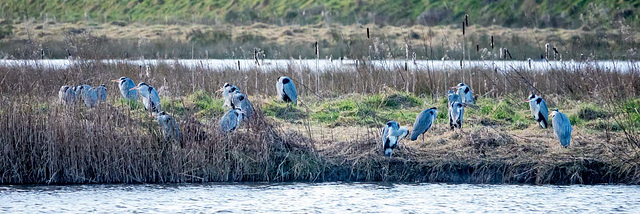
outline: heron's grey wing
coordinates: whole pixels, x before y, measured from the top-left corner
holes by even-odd
[[[424,110],[426,111],[421,112],[416,118],[412,132],[411,136],[411,140],[414,141],[418,138],[419,135],[424,133],[431,127],[432,121],[432,117],[428,110]]]
[[[92,108],[96,106],[98,99],[96,90],[94,88],[90,88],[84,92],[83,93],[85,104],[88,108]]]
[[[558,112],[554,118],[553,119],[553,127],[559,140],[563,146],[568,146],[570,142],[572,128],[570,122],[570,121],[566,115]]]
[[[283,89],[283,85],[281,81],[279,81],[276,83],[277,93],[278,96],[281,100],[283,97],[284,93]]]
[[[295,85],[290,80],[290,82],[285,85],[284,85],[283,89],[285,94],[291,99],[294,104],[296,103],[297,99],[297,91]]]
[[[222,117],[220,126],[221,130],[225,131],[226,132],[230,131],[232,126],[232,122],[235,122],[235,119],[231,116],[235,114],[233,112],[234,110],[232,109],[228,111],[227,112],[223,117]]]
[[[105,87],[98,87],[98,100],[102,101],[106,101],[107,92]]]
[[[544,117],[544,121],[548,124],[548,117],[549,113],[548,108],[545,101],[543,100],[545,99],[543,99],[540,104],[539,113]]]
[[[242,109],[246,112],[246,116],[249,117],[251,117],[254,113],[254,109],[251,102],[250,103],[249,99],[245,98],[243,101],[243,104]]]
[[[383,150],[385,147],[386,141],[388,140],[389,134],[388,136],[389,132],[389,126],[385,125],[384,129],[383,127],[382,137],[381,135]]]
[[[466,90],[467,93],[465,93],[466,99],[465,98],[465,103],[474,104],[473,92],[471,91],[469,87],[467,87]]]
[[[150,101],[154,104],[155,108],[155,109],[152,110],[155,112],[160,112],[162,108],[161,107],[161,101],[159,97],[158,92],[154,89],[150,91]]]
[[[129,81],[126,81],[127,86],[126,86],[128,91],[127,98],[132,99],[137,99],[138,91],[136,90],[130,90],[130,89],[135,87],[136,86],[134,82],[131,80],[127,80]]]

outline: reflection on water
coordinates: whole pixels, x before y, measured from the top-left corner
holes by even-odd
[[[589,186],[574,185],[568,186],[494,185],[446,184],[384,184],[362,183],[333,183],[311,184],[294,183],[290,184],[199,184],[173,185],[88,185],[66,186],[0,186],[0,212],[12,213],[21,212],[27,213],[44,212],[70,212],[75,213],[98,212],[114,213],[131,212],[192,213],[196,212],[213,213],[219,212],[240,213],[278,213],[282,212],[311,213],[319,212],[328,213],[395,213],[428,212],[432,213],[459,212],[513,213],[517,212],[562,213],[589,213],[636,212],[640,210],[640,186],[601,185]]]
[[[405,61],[408,70],[442,70],[446,71],[473,68],[480,68],[496,70],[503,72],[508,72],[515,69],[520,70],[539,70],[546,71],[556,69],[568,71],[584,70],[586,68],[597,68],[609,71],[628,72],[631,70],[638,70],[640,67],[640,62],[628,61],[616,61],[612,60],[604,61],[587,61],[583,62],[571,61],[517,61],[513,60],[507,61],[488,60],[482,61],[463,61],[461,66],[460,61],[454,60],[418,60],[414,61],[394,60],[374,60],[365,65],[360,62],[353,60],[261,60],[257,65],[254,60],[210,59],[180,59],[178,60],[100,60],[101,62],[109,64],[124,63],[135,65],[149,65],[154,66],[159,64],[176,65],[180,65],[189,68],[195,68],[197,67],[210,70],[229,69],[260,69],[265,71],[272,70],[284,70],[289,68],[298,70],[305,69],[313,71],[338,70],[342,71],[347,70],[355,70],[357,66],[371,66],[381,69],[404,69]],[[65,68],[77,63],[86,63],[92,61],[54,59],[52,60],[0,60],[0,66],[26,66],[54,68]]]

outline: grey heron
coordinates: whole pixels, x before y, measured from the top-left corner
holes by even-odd
[[[65,85],[61,87],[58,93],[58,95],[60,103],[68,105],[71,104],[75,103],[76,98],[75,91],[69,86],[67,85]]]
[[[526,102],[528,102],[530,107],[530,110],[535,120],[539,123],[542,128],[547,128],[548,126],[548,117],[549,113],[545,100],[534,93],[531,93],[531,94]]]
[[[91,86],[89,85],[83,84],[85,85],[80,85],[73,87],[73,89],[75,93],[78,98],[82,99],[82,94],[83,90],[81,89],[87,88],[91,88]]]
[[[464,105],[461,103],[456,101],[449,106],[449,120],[451,131],[455,128],[461,129],[462,128],[464,112]]]
[[[148,65],[146,65],[145,74],[146,72],[146,77],[149,78],[151,77],[151,67]]]
[[[178,142],[182,142],[182,136],[178,125],[174,118],[168,114],[164,111],[159,112],[156,116],[157,121],[161,128],[162,133],[165,140],[173,140]]]
[[[559,110],[554,108],[551,114],[552,120],[552,124],[554,131],[558,138],[562,146],[566,148],[566,147],[570,146],[572,128],[571,123],[567,116],[563,113],[559,112]]]
[[[406,127],[400,127],[396,121],[389,121],[383,129],[382,140],[384,155],[391,157],[393,151],[397,146],[398,142],[406,137],[410,133]]]
[[[254,109],[251,103],[248,99],[246,95],[242,93],[236,91],[232,96],[233,96],[231,102],[231,106],[233,109],[237,108],[242,109],[245,113],[246,119],[251,119],[254,113]]]
[[[131,100],[137,100],[137,91],[135,90],[130,90],[130,89],[135,87],[136,86],[134,82],[134,81],[129,78],[125,77],[121,77],[121,78],[114,80],[111,81],[113,82],[117,82],[119,87],[120,92],[123,98]]]
[[[474,104],[474,100],[473,93],[468,85],[467,85],[463,83],[460,83],[456,86],[451,88],[456,89],[462,103],[463,104]]]
[[[106,86],[103,84],[95,88],[96,93],[98,98],[98,101],[102,102],[106,102],[107,92]]]
[[[223,116],[220,122],[220,127],[223,132],[231,132],[237,129],[240,125],[245,115],[244,111],[240,109],[231,109]]]
[[[77,95],[82,99],[85,104],[86,108],[92,108],[96,107],[98,103],[98,99],[96,91],[91,86],[87,85],[79,85],[81,86],[77,86],[75,90]]]
[[[129,89],[132,90],[138,90],[138,92],[142,98],[145,109],[151,113],[151,115],[152,115],[161,111],[161,103],[157,90],[153,87],[149,85],[144,82],[140,82],[136,87]]]
[[[239,88],[237,86],[229,84],[230,83],[225,83],[223,87],[220,89],[216,91],[218,92],[222,92],[222,93],[224,100],[223,107],[228,107],[232,108],[231,103],[233,96],[234,93],[236,92],[240,92]]]
[[[457,101],[458,102],[462,102],[461,98],[460,97],[457,93],[452,90],[449,90],[447,94],[448,98],[448,105],[450,106],[452,103]]]
[[[278,96],[280,99],[286,102],[291,102],[295,107],[297,104],[297,100],[298,96],[296,88],[293,82],[289,77],[283,76],[278,79],[278,80],[277,84],[276,84]]]
[[[424,110],[418,115],[417,115],[412,132],[411,136],[411,140],[414,141],[422,134],[424,139],[424,133],[429,130],[432,125],[434,122],[437,116],[437,112],[438,112],[436,107],[432,107],[432,108]]]

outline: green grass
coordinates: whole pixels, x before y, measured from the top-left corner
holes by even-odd
[[[603,119],[608,117],[608,115],[606,111],[605,111],[600,107],[594,104],[584,104],[582,105],[581,105],[578,111],[578,115],[577,115],[580,119],[588,121],[602,118]]]
[[[121,98],[116,101],[116,105],[121,106],[128,106],[130,110],[144,110],[144,107],[142,102],[138,100],[132,100]]]
[[[636,100],[631,100],[626,102],[624,106],[624,110],[629,116],[631,122],[633,126],[637,128],[640,127],[640,99],[634,99]]]
[[[270,116],[278,118],[283,120],[290,121],[300,120],[309,117],[300,106],[293,106],[289,103],[282,102],[274,100],[271,102],[263,104],[263,111],[266,116]]]
[[[277,100],[273,100],[265,104],[262,108],[266,115],[282,121],[292,122],[309,119],[312,124],[330,127],[347,126],[378,127],[390,120],[394,120],[403,125],[412,126],[417,115],[425,109],[436,106],[439,111],[436,121],[437,124],[448,124],[448,111],[446,98],[442,97],[436,101],[429,98],[421,98],[400,92],[392,92],[387,94],[355,95],[349,95],[336,99],[316,100],[307,102],[309,109],[309,113],[302,107],[292,107]],[[529,128],[536,123],[531,115],[528,104],[506,99],[480,98],[476,101],[477,107],[465,107],[465,126],[487,126],[506,127],[512,130],[521,130]],[[578,105],[566,104],[572,108],[562,109],[574,127],[599,131],[603,130],[620,131],[620,126],[611,120],[607,119],[609,114],[603,109],[592,103],[583,103]],[[627,103],[627,109],[633,109],[640,105],[640,99]],[[584,114],[597,112],[589,116]]]
[[[249,0],[227,1],[223,0],[127,1],[108,0],[96,1],[71,0],[62,2],[58,1],[32,0],[27,3],[22,0],[5,0],[0,2],[0,18],[18,19],[24,17],[57,19],[65,21],[95,20],[108,22],[115,21],[145,21],[168,22],[186,21],[244,23],[261,22],[299,24],[306,24],[323,22],[327,19],[322,12],[328,12],[330,20],[344,23],[371,22],[375,19],[377,23],[383,22],[398,25],[411,23],[452,24],[459,25],[465,14],[469,14],[471,24],[518,26],[530,26],[536,24],[540,27],[579,27],[585,25],[592,27],[611,25],[615,14],[623,14],[625,19],[634,22],[638,20],[634,2],[594,0],[573,1],[569,0],[511,1],[454,0],[450,1],[438,0],[384,1],[364,0],[355,2],[343,0],[320,0],[316,1],[300,0],[273,0],[269,1],[257,0]],[[538,19],[532,24],[532,17],[542,17],[545,16],[552,17],[546,21]]]
[[[224,100],[222,99],[215,99],[206,92],[201,90],[189,95],[188,100],[194,104],[193,110],[196,112],[195,115],[200,118],[205,117],[218,117],[223,115],[226,111],[223,106]]]

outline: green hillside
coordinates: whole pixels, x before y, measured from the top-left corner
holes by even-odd
[[[439,24],[456,24],[461,22],[465,14],[469,14],[471,23],[486,25],[492,24],[513,27],[527,26],[576,28],[587,25],[595,26],[610,25],[617,20],[623,20],[637,25],[640,1],[606,0],[534,0],[512,1],[490,0],[404,0],[396,1],[362,0],[349,1],[345,0],[130,0],[126,1],[112,0],[1,0],[0,5],[0,17],[7,19],[35,18],[62,21],[72,21],[87,20],[103,22],[108,21],[135,21],[165,23],[173,22],[222,23],[230,23],[243,24],[257,22],[281,24],[308,24],[328,21],[346,24],[359,23],[369,23],[399,25],[424,24],[432,25]]]

